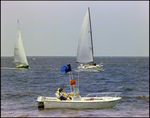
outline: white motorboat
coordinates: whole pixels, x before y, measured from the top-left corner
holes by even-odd
[[[76,61],[78,64],[78,71],[96,71],[94,72],[100,71],[104,71],[103,67],[103,63],[102,60],[100,64],[98,64],[94,63],[94,58],[93,43],[92,34],[91,21],[90,14],[90,10],[88,7],[88,9],[85,16],[82,24],[79,38],[78,43],[77,56]]]
[[[93,109],[100,108],[104,109],[105,108],[111,108],[115,106],[122,98],[118,96],[111,97],[111,96],[95,97],[88,97],[74,96],[73,95],[72,100],[68,99],[66,100],[62,100],[62,101],[56,97],[48,97],[40,96],[37,99],[38,103],[38,107],[39,109],[42,108],[42,109],[45,108],[73,108],[78,109],[83,108],[81,109],[86,108],[86,109],[90,108]],[[97,93],[97,95],[99,94],[101,93]]]
[[[70,88],[71,92],[73,87],[75,93],[76,92],[77,92],[76,95],[72,96],[72,99],[62,100],[58,99],[56,93],[56,97],[50,97],[40,96],[37,98],[38,106],[39,109],[50,108],[70,108],[81,109],[85,109],[92,108],[90,109],[101,108],[111,108],[115,106],[122,98],[118,95],[120,95],[120,92],[109,92],[95,93],[89,94],[85,97],[81,97],[79,94],[79,88],[77,88],[76,89],[74,85],[70,84]],[[61,68],[62,72],[66,72],[71,71],[71,67],[69,63],[68,65],[63,66],[63,68]],[[73,78],[72,73],[69,72],[69,75],[70,83]],[[79,87],[79,75],[78,77],[78,87]],[[90,97],[91,96],[93,97]]]
[[[27,59],[25,53],[23,44],[22,40],[21,33],[19,26],[19,20],[17,20],[18,22],[18,29],[17,36],[15,41],[14,52],[14,61],[12,62],[16,63],[16,68],[28,68],[29,67]]]

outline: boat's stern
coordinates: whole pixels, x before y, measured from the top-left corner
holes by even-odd
[[[44,109],[44,107],[45,97],[43,96],[39,96],[37,99],[38,104],[38,108],[39,110]]]

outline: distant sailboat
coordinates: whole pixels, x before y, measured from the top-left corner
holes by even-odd
[[[19,26],[19,20],[17,20],[18,24],[18,29],[17,36],[15,41],[14,52],[14,61],[12,61],[16,63],[16,67],[19,68],[28,68],[29,67],[25,53],[22,40],[21,33]]]
[[[76,62],[79,63],[78,70],[79,71],[104,71],[103,68],[103,61],[101,61],[101,64],[95,64],[94,61],[93,54],[94,56],[93,45],[92,33],[91,22],[90,14],[90,10],[89,7],[84,18],[81,29],[79,38],[78,45],[77,55]]]

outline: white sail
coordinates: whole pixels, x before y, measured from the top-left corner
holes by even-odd
[[[89,7],[84,18],[81,29],[79,38],[78,43],[77,57],[76,62],[81,63],[86,63],[93,62],[93,51],[92,36],[91,25],[90,16]]]
[[[15,41],[14,54],[14,62],[18,62],[28,65],[28,64],[25,53],[22,41],[21,32],[19,28],[18,29],[17,36]],[[19,21],[18,24],[19,26]]]

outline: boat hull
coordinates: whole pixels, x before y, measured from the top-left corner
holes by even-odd
[[[43,108],[67,108],[82,109],[98,109],[98,108],[102,109],[107,108],[111,108],[115,106],[119,101],[122,98],[120,97],[107,97],[103,98],[99,97],[93,97],[92,101],[91,98],[92,97],[84,97],[80,100],[61,100],[63,101],[56,99],[58,98],[50,97],[45,97],[41,98],[44,100],[40,100],[40,97],[43,97],[41,96],[39,96],[37,100],[39,104],[40,107],[40,104],[43,105]]]
[[[87,72],[85,71],[90,72],[103,72],[104,71],[103,67],[99,66],[101,67],[93,66],[81,66],[83,67],[79,66],[77,70],[80,71],[81,71],[85,72],[83,71]]]
[[[16,68],[29,68],[29,66],[16,66]]]

